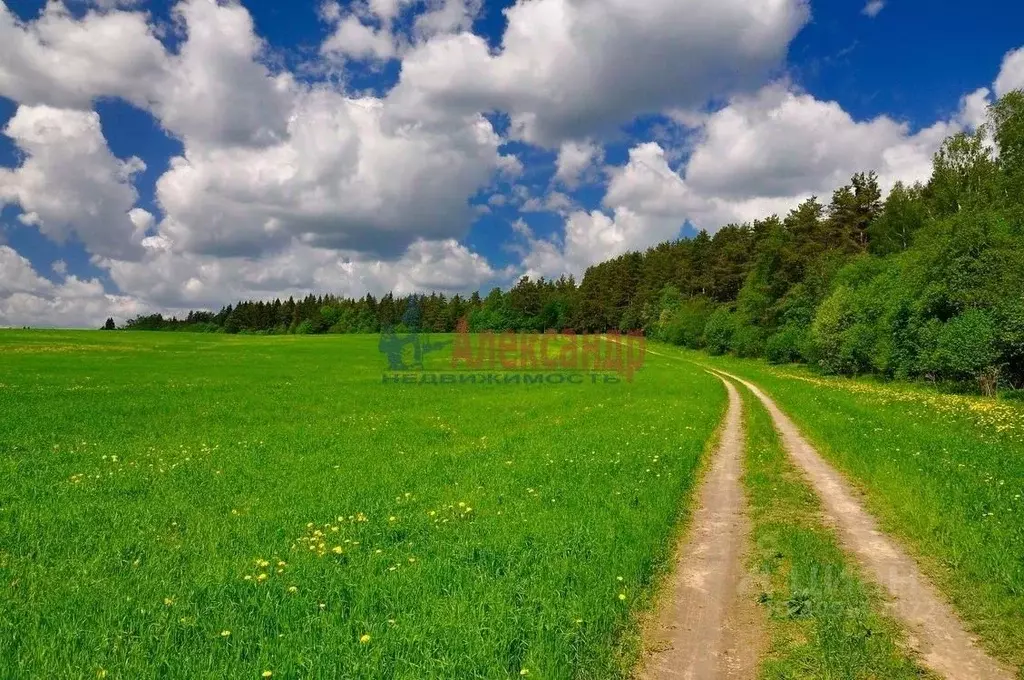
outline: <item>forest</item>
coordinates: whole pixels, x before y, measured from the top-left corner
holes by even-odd
[[[553,280],[523,278],[506,292],[496,287],[485,295],[366,296],[360,299],[311,295],[301,300],[243,301],[214,312],[194,311],[183,319],[144,315],[126,322],[130,330],[175,330],[238,333],[376,333],[387,329],[450,333],[464,317],[471,331],[543,332],[548,329],[573,329],[578,332],[641,330],[653,339],[719,354],[764,358],[773,363],[802,362],[828,373],[971,384],[984,393],[1024,387],[1024,92],[1015,90],[991,106],[987,125],[947,138],[934,158],[930,180],[910,186],[898,183],[884,196],[875,172],[858,173],[825,202],[813,196],[788,213],[656,245],[644,252],[631,252],[588,268],[580,282],[569,276]]]

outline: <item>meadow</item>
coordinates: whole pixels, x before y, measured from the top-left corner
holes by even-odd
[[[639,654],[640,618],[649,610],[686,512],[703,453],[724,410],[725,396],[719,381],[694,367],[651,356],[632,382],[543,385],[384,385],[377,336],[260,337],[116,332],[0,331],[0,614],[0,678],[186,678],[626,678]]]
[[[773,367],[762,361],[720,357],[658,345],[657,352],[716,367],[752,381],[764,389],[797,424],[822,455],[863,493],[863,502],[885,530],[910,550],[923,570],[943,592],[965,622],[992,653],[1013,665],[1024,679],[1024,405],[1020,401],[941,393],[929,387],[867,379],[825,377],[798,366]]]

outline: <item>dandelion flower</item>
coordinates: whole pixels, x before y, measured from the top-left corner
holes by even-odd
[[[389,519],[390,522],[395,522],[397,518],[394,516],[390,516]]]
[[[527,668],[523,668],[520,672],[520,676],[527,676],[529,675],[529,671]]]
[[[342,554],[343,551],[341,546],[339,545],[340,546],[336,546],[331,550],[336,554]]]
[[[231,635],[231,631],[226,629],[221,631],[221,636],[227,638]]]
[[[297,586],[293,586],[295,585],[288,587],[288,592],[291,593],[296,593],[298,590]]]
[[[267,580],[268,576],[266,573],[262,573],[257,576],[257,581],[262,581],[260,582]]]
[[[359,642],[362,644],[366,644],[370,642],[372,637],[368,634],[364,634],[359,638]]]
[[[625,593],[621,593],[618,595],[618,599],[621,601],[627,600],[626,599],[626,595]]]
[[[175,603],[174,602],[173,598],[167,597],[164,600],[164,604],[169,607],[173,605]]]
[[[268,670],[265,670],[261,675],[261,677],[265,678],[269,678],[273,675],[272,671]]]

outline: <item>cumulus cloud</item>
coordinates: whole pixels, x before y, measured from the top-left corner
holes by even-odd
[[[556,162],[556,168],[555,179],[561,182],[570,188],[575,188],[581,182],[581,177],[590,169],[603,161],[603,148],[589,140],[582,142],[568,141],[561,145]]]
[[[995,95],[1000,97],[1015,89],[1024,89],[1024,47],[1006,53],[1000,71],[994,85]]]
[[[146,167],[139,158],[118,159],[110,151],[102,132],[99,116],[94,112],[25,105],[19,107],[4,130],[24,155],[24,161],[15,169],[0,168],[0,204],[17,204],[24,211],[20,219],[24,223],[36,226],[43,234],[60,243],[73,234],[92,252],[108,256],[131,257],[140,253],[139,245],[153,216],[134,206],[138,196],[131,182],[134,175]]]
[[[166,55],[163,47],[154,35],[143,12],[89,12],[77,20],[61,2],[48,2],[39,17],[28,23],[21,22],[13,15],[4,2],[0,1],[0,94],[25,105],[47,104],[58,107],[89,108],[93,100],[100,96],[120,97],[142,106],[154,96],[166,70]]]
[[[883,191],[900,182],[924,181],[930,176],[932,156],[947,136],[964,128],[967,112],[915,132],[908,125],[884,116],[857,122],[835,102],[822,101],[777,83],[751,95],[736,96],[724,107],[701,120],[691,155],[681,167],[673,168],[668,151],[656,142],[640,144],[631,149],[626,165],[610,169],[610,180],[599,211],[575,211],[567,217],[563,239],[530,240],[523,266],[531,274],[551,276],[566,270],[577,275],[596,262],[677,237],[686,222],[712,232],[724,224],[750,221],[773,214],[783,214],[813,194],[827,198],[857,171],[877,170]],[[965,112],[978,104],[967,97]]]
[[[524,140],[549,146],[609,130],[641,113],[677,107],[702,106],[709,97],[724,95],[759,84],[766,72],[781,61],[792,38],[810,17],[805,0],[772,0],[760,4],[741,0],[649,0],[640,4],[623,0],[536,0],[518,3],[506,11],[508,23],[500,51],[493,53],[483,38],[467,32],[435,38],[413,49],[403,61],[402,79],[391,96],[424,117],[435,111],[500,109],[511,114],[514,132]]]
[[[98,259],[97,264],[106,270],[121,290],[127,290],[161,308],[201,307],[216,308],[228,301],[239,299],[302,296],[312,291],[360,297],[369,292],[380,295],[390,291],[401,294],[430,290],[455,293],[477,288],[503,274],[493,269],[485,259],[454,240],[433,241],[417,240],[394,261],[369,258],[359,253],[313,247],[294,241],[274,254],[256,258],[226,257],[174,252],[163,238],[154,237],[146,241],[147,256],[139,262]]]
[[[297,97],[281,142],[264,148],[186,145],[186,155],[172,159],[171,168],[157,182],[157,194],[165,216],[159,230],[179,249],[216,254],[250,254],[272,250],[296,236],[308,244],[396,255],[417,238],[435,240],[462,236],[471,218],[467,198],[487,183],[492,172],[499,166],[499,139],[482,115],[434,127],[395,125],[390,120],[384,103],[374,98],[352,99],[326,89],[314,89]]]
[[[328,2],[321,6],[321,17],[333,26],[332,34],[321,44],[321,54],[330,57],[340,56],[358,60],[385,60],[402,57],[410,48],[434,36],[469,30],[482,5],[482,0],[431,0],[426,3],[426,10],[418,14],[411,22],[411,33],[404,29],[399,19],[411,7],[417,5],[416,0],[371,0],[367,2],[353,2],[345,9],[337,2]]]
[[[146,307],[133,297],[107,294],[97,279],[85,280],[72,276],[66,276],[55,267],[55,272],[63,277],[62,283],[55,283],[37,274],[29,261],[8,246],[0,245],[0,301],[0,326],[40,325],[66,327],[96,326],[109,316],[121,321],[147,311]]]
[[[207,0],[186,0],[175,6],[174,14],[188,35],[178,54],[169,56],[165,73],[153,98],[151,109],[164,126],[179,138],[195,144],[242,145],[267,145],[278,141],[285,132],[296,85],[288,72],[273,74],[259,61],[265,46],[255,33],[251,15],[239,4],[221,4]]]
[[[764,88],[757,95],[737,97],[727,106],[710,117],[703,128],[699,142],[686,167],[686,183],[700,194],[728,198],[795,196],[810,193],[829,193],[857,171],[877,170],[884,186],[890,186],[897,180],[925,180],[930,174],[932,155],[944,138],[960,128],[957,122],[940,122],[913,135],[908,125],[884,116],[857,122],[835,102],[827,102],[777,85]]]

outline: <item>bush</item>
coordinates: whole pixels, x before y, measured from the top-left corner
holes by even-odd
[[[800,361],[804,358],[803,352],[807,334],[806,329],[795,325],[788,325],[770,337],[765,344],[765,355],[769,363],[776,364],[791,363]]]
[[[723,355],[731,349],[735,327],[734,313],[725,307],[719,307],[710,317],[704,329],[704,343],[709,353],[713,355]]]
[[[764,342],[761,330],[759,328],[749,325],[739,325],[733,335],[732,350],[738,357],[745,358],[761,357],[764,353]]]
[[[984,370],[992,367],[998,359],[995,326],[989,314],[982,310],[971,309],[954,318],[942,326],[937,335],[935,348],[928,360],[928,368],[940,377],[956,380],[969,380],[978,377]]]
[[[663,339],[672,344],[684,346],[693,349],[697,349],[703,346],[705,329],[709,320],[715,311],[715,304],[705,298],[695,298],[684,302],[670,314],[663,326]]]

